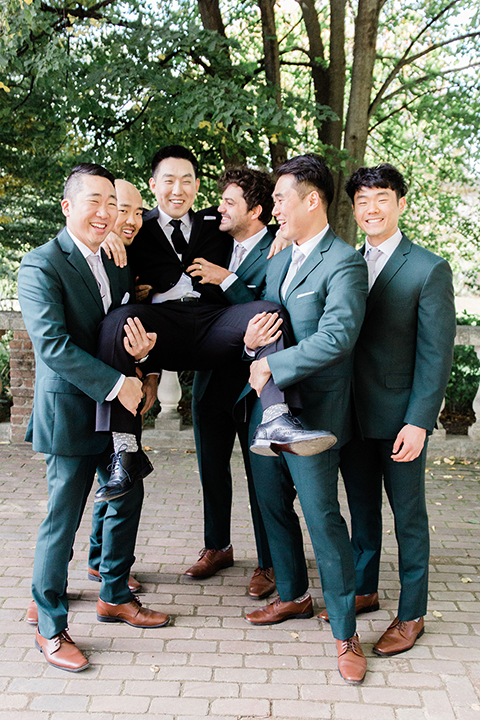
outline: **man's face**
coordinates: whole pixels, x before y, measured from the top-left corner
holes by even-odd
[[[220,231],[229,232],[235,239],[244,238],[245,232],[248,232],[250,221],[250,216],[244,196],[242,188],[235,184],[230,184],[224,191],[222,195],[222,201],[218,208],[218,210],[222,217],[220,225]]]
[[[179,219],[189,211],[193,204],[200,183],[199,179],[196,180],[193,166],[191,162],[183,158],[165,158],[157,168],[154,177],[150,179],[150,187],[156,198],[159,208],[173,219]]]
[[[62,210],[66,218],[67,229],[95,253],[114,226],[117,216],[117,201],[115,189],[110,181],[106,177],[84,174],[79,177],[78,188],[73,193],[73,197],[62,200]]]
[[[129,246],[142,226],[143,221],[142,216],[143,205],[141,196],[139,192],[133,184],[124,180],[116,180],[115,185],[117,194],[118,212],[117,220],[114,227],[114,231],[121,239],[125,246]]]
[[[362,231],[366,233],[369,243],[373,246],[377,246],[394,235],[398,227],[399,218],[405,207],[406,201],[405,197],[398,199],[395,192],[391,188],[361,187],[354,197],[353,211],[356,222]]]
[[[311,222],[308,210],[309,204],[309,193],[302,199],[298,193],[298,188],[294,175],[281,175],[276,184],[273,195],[274,201],[273,215],[279,224],[284,238],[300,244],[310,238],[310,230]]]

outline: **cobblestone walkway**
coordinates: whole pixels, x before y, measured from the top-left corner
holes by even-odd
[[[247,504],[246,488],[239,456],[235,456],[235,499],[233,525],[235,566],[202,583],[188,581],[181,574],[195,560],[202,545],[202,511],[195,455],[174,450],[151,453],[156,472],[148,478],[134,572],[144,586],[143,603],[172,614],[170,627],[141,631],[125,625],[96,623],[95,605],[99,586],[87,580],[86,570],[91,502],[79,531],[69,577],[71,604],[70,634],[89,657],[92,666],[77,676],[49,667],[34,646],[34,631],[25,621],[36,532],[46,507],[45,461],[27,446],[0,445],[0,542],[2,557],[0,615],[0,720],[83,720],[90,715],[96,720],[178,720],[211,717],[228,720],[329,718],[347,720],[480,720],[480,466],[442,459],[428,462],[427,481],[432,547],[429,609],[425,634],[410,652],[390,659],[373,656],[372,645],[395,616],[398,588],[396,552],[391,514],[385,507],[384,548],[380,592],[381,610],[359,619],[359,630],[370,668],[362,687],[347,686],[337,673],[335,647],[329,628],[316,619],[290,621],[270,628],[254,628],[245,623],[244,614],[259,605],[247,597],[246,588],[255,564],[253,535]],[[324,606],[311,548],[307,542],[312,593],[317,611]]]

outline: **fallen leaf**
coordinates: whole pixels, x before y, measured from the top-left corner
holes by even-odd
[[[434,504],[438,506],[440,506],[443,504],[439,502],[435,502]]]
[[[473,704],[470,706],[472,710],[479,712],[480,712],[480,705],[478,704]]]
[[[431,527],[432,532],[436,533],[436,527],[437,526],[433,525]]]
[[[442,618],[443,616],[443,614],[438,611],[434,610],[432,613],[433,616],[437,618]]]
[[[151,665],[153,666],[150,666],[150,670],[154,673],[158,673],[160,669],[160,667],[155,665]]]
[[[454,465],[454,460],[452,460],[449,458],[445,458],[443,459],[444,463],[451,465]]]
[[[152,450],[153,449],[149,446],[143,446],[143,450],[147,452]]]
[[[472,579],[468,577],[462,577],[461,580],[461,582],[465,584],[470,583],[472,583]]]
[[[432,463],[435,465],[439,465],[441,464],[441,460],[436,460]]]
[[[444,475],[443,478],[446,479],[450,479],[454,477],[451,475]]]
[[[391,532],[391,529],[389,529],[384,533],[389,535],[390,533],[391,535],[392,530]]]
[[[290,635],[292,638],[297,639],[299,638],[299,634],[295,632],[291,632]]]
[[[460,500],[464,498],[463,497],[462,495],[458,495],[460,496],[456,496],[458,497],[456,498]]]

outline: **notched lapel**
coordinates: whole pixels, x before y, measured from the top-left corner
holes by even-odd
[[[312,251],[303,263],[293,278],[287,290],[285,301],[287,301],[290,296],[302,283],[305,279],[323,260],[323,254],[329,250],[335,236],[332,230],[330,228],[324,237]]]
[[[67,260],[75,269],[79,274],[104,315],[104,310],[99,288],[91,270],[86,260],[71,238],[66,229],[58,237],[60,246],[67,256]]]
[[[148,226],[148,230],[150,234],[153,238],[155,242],[159,243],[167,252],[178,260],[178,257],[170,242],[161,228],[158,222],[158,210],[156,216],[149,217]]]
[[[373,285],[367,299],[366,312],[367,316],[385,288],[400,269],[408,260],[408,256],[411,250],[412,242],[402,233],[402,239],[390,258],[378,276]]]

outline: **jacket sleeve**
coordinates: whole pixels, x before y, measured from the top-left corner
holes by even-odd
[[[275,382],[281,389],[340,363],[351,354],[359,334],[364,316],[368,290],[367,267],[361,255],[357,253],[346,258],[340,257],[327,278],[325,292],[325,300],[323,309],[319,309],[319,316],[309,327],[308,320],[296,314],[298,307],[287,305],[298,344],[269,356],[268,361]],[[304,323],[306,330],[303,337],[299,337],[299,329]]]
[[[64,290],[57,270],[49,260],[30,253],[22,261],[18,278],[18,295],[26,328],[34,347],[36,358],[41,360],[46,366],[94,400],[101,403],[113,388],[121,374],[75,344],[67,327],[63,294]]]
[[[435,425],[449,378],[453,357],[454,342],[456,331],[456,318],[452,274],[449,264],[444,259],[440,259],[431,269],[424,283],[420,294],[418,310],[417,337],[413,382],[404,422],[432,431]]]

